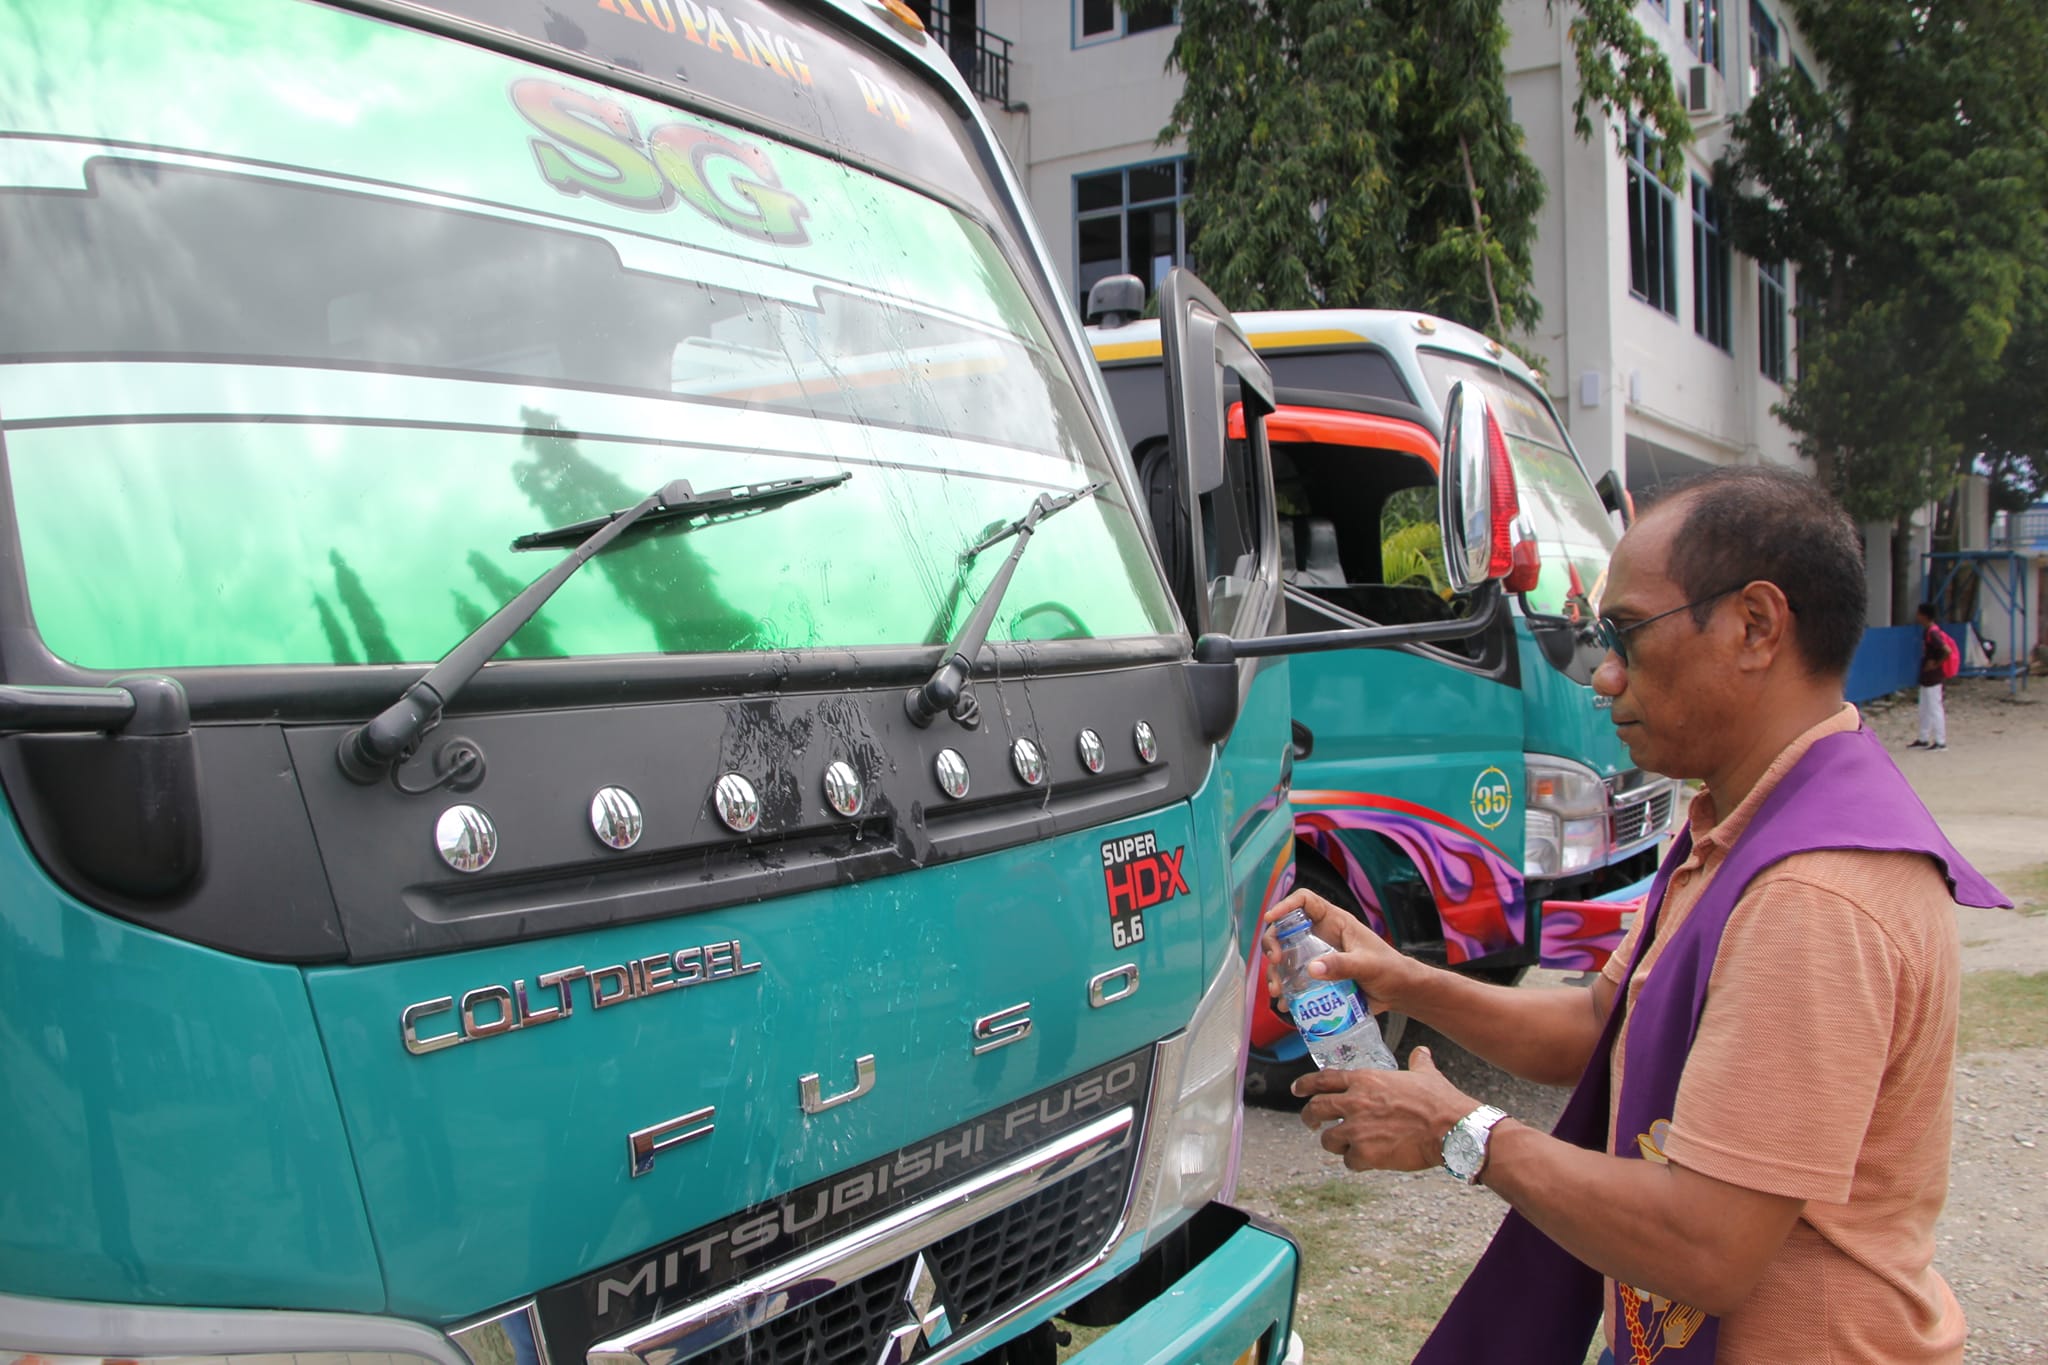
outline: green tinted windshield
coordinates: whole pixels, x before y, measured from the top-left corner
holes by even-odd
[[[514,536],[624,508],[677,477],[702,488],[849,471],[846,484],[769,510],[627,540],[567,584],[508,650],[545,656],[933,643],[948,637],[1002,557],[986,555],[956,592],[961,551],[1045,490],[1067,491],[1112,472],[1082,400],[1005,256],[980,223],[925,195],[775,139],[412,30],[311,4],[218,0],[128,5],[119,25],[87,8],[1,0],[0,207],[0,429],[36,629],[58,657],[93,668],[434,660],[560,553],[513,554]],[[1047,524],[1020,566],[992,639],[1156,634],[1173,618],[1116,480],[1106,493]]]
[[[1618,535],[1598,495],[1577,462],[1548,405],[1520,379],[1500,367],[1439,351],[1421,350],[1418,357],[1440,403],[1446,399],[1451,384],[1461,381],[1478,385],[1502,423],[1515,472],[1521,510],[1534,530],[1542,563],[1538,583],[1526,596],[1534,610],[1554,615],[1595,614]]]

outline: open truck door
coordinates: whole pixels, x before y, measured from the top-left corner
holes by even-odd
[[[1514,483],[1498,428],[1480,395],[1453,394],[1440,444],[1442,531],[1451,584],[1470,603],[1470,614],[1455,620],[1289,634],[1280,571],[1279,526],[1267,426],[1276,409],[1271,374],[1220,301],[1188,272],[1175,270],[1161,290],[1161,334],[1166,386],[1168,443],[1140,465],[1148,504],[1167,575],[1197,643],[1187,671],[1202,731],[1219,747],[1209,781],[1221,784],[1223,800],[1211,806],[1222,825],[1202,846],[1229,849],[1230,944],[1247,964],[1247,1029],[1269,1027],[1257,930],[1259,914],[1293,886],[1294,821],[1287,799],[1298,751],[1286,661],[1291,654],[1362,647],[1387,647],[1464,639],[1499,627],[1507,610],[1501,584],[1515,568]]]

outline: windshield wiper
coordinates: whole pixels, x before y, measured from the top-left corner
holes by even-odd
[[[905,705],[910,719],[922,729],[941,713],[949,713],[959,723],[970,730],[978,724],[978,706],[968,685],[973,660],[981,648],[1016,566],[1040,522],[1101,490],[1107,483],[1099,481],[1061,495],[1040,494],[1023,516],[994,531],[962,554],[960,573],[963,577],[978,554],[1013,535],[1018,542],[990,581],[974,611],[951,642],[936,672],[921,686],[908,691]]]
[[[575,548],[456,644],[427,674],[372,720],[348,731],[339,743],[338,764],[349,779],[365,786],[382,780],[410,755],[450,701],[578,569],[632,528],[688,519],[719,520],[725,514],[757,510],[843,483],[851,474],[843,472],[829,476],[783,480],[694,492],[687,480],[674,480],[634,506],[577,523],[520,536],[511,543],[514,551],[570,544]]]

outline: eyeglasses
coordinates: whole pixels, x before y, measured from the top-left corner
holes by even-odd
[[[1621,625],[1608,616],[1600,616],[1595,623],[1595,636],[1605,648],[1615,654],[1623,665],[1627,667],[1629,660],[1624,638],[1629,634],[1675,614],[1714,602],[1747,586],[1746,582],[1723,589],[1710,595],[1629,624]]]

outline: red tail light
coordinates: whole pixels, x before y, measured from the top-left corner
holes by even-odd
[[[1489,409],[1486,420],[1492,502],[1491,547],[1487,577],[1509,580],[1520,566],[1513,538],[1513,525],[1519,516],[1518,496],[1506,440],[1497,418]],[[1528,541],[1528,571],[1532,585],[1536,566],[1535,545]],[[1510,590],[1518,590],[1510,580],[1507,585]]]

